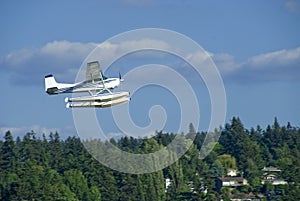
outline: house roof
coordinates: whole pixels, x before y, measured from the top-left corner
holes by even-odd
[[[281,170],[275,167],[269,166],[271,167],[265,167],[261,170],[263,171],[276,172],[280,172]]]
[[[242,181],[246,178],[240,177],[222,177],[224,178],[219,178],[220,180],[224,182],[229,181]]]

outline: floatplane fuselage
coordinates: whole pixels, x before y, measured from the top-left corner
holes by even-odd
[[[130,100],[129,96],[129,92],[114,92],[110,91],[121,85],[122,80],[120,74],[118,78],[107,78],[103,75],[98,61],[94,61],[87,64],[86,76],[86,80],[84,81],[72,84],[62,83],[57,83],[53,75],[49,75],[45,76],[45,91],[50,95],[65,93],[89,93],[89,96],[78,97],[70,98],[67,97],[64,101],[67,102],[66,108],[89,107],[109,107],[120,104],[128,102]]]

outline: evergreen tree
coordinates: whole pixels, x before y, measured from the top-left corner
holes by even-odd
[[[117,184],[116,179],[110,170],[104,169],[104,171],[100,173],[100,177],[99,186],[100,191],[102,200],[105,201],[117,201],[119,197],[118,187]]]
[[[4,138],[5,140],[1,148],[0,157],[0,169],[6,173],[12,172],[15,173],[16,171],[17,155],[16,151],[15,144],[13,137],[10,131],[7,131]]]
[[[51,133],[50,132],[49,138],[50,136],[50,141],[49,141],[47,149],[49,150],[49,155],[51,159],[50,162],[50,166],[61,174],[64,172],[64,164],[65,160],[63,156],[64,156],[63,151],[63,143],[61,142],[59,134],[56,132],[55,134]]]
[[[86,200],[87,195],[89,192],[89,190],[86,178],[84,176],[81,171],[77,170],[68,170],[64,172],[64,175],[65,183],[76,196],[78,200],[84,200],[84,197]]]
[[[229,169],[237,169],[236,159],[229,154],[225,154],[218,156],[218,162],[219,160],[225,171],[227,171]]]
[[[207,133],[196,133],[194,141],[192,145],[188,135],[158,132],[153,138],[137,139],[131,137],[123,138],[118,141],[112,141],[114,145],[119,146],[124,150],[139,154],[152,153],[170,144],[175,137],[179,139],[173,148],[176,152],[181,152],[185,146],[191,147],[180,159],[170,166],[162,170],[152,173],[135,175],[116,172],[106,167],[93,158],[85,149],[79,138],[73,137],[62,140],[57,132],[50,134],[49,139],[44,135],[40,140],[33,131],[25,134],[23,138],[18,137],[15,142],[12,135],[9,131],[5,133],[4,140],[0,142],[0,200],[117,200],[139,200],[143,201],[154,200],[210,200],[227,199],[230,194],[237,191],[228,192],[226,188],[217,192],[215,178],[224,176],[228,168],[237,168],[248,181],[249,185],[238,189],[242,193],[263,193],[266,199],[273,200],[299,200],[300,170],[300,129],[288,123],[287,126],[281,126],[275,117],[273,124],[264,129],[259,126],[246,130],[239,118],[234,117],[230,123],[225,125],[219,143],[207,144],[215,147],[204,160],[199,159],[199,151]],[[288,184],[279,186],[275,186],[270,182],[261,183],[263,166],[274,166],[282,170],[277,173],[277,178],[286,180]],[[92,140],[85,144],[92,151],[106,153],[107,150],[95,145],[101,145],[109,143],[98,140]],[[156,165],[165,159],[153,157],[149,164]],[[165,183],[166,178],[171,180],[171,184],[166,190]],[[176,157],[175,152],[170,157]],[[118,155],[115,160],[118,164]],[[190,126],[190,132],[194,131]]]

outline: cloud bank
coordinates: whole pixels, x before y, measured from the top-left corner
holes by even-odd
[[[46,44],[43,47],[34,49],[24,49],[12,52],[0,58],[0,71],[9,75],[12,83],[18,85],[41,85],[43,78],[46,74],[52,73],[60,80],[73,82],[78,70],[84,60],[88,55],[98,44],[94,43],[81,43],[65,41],[54,41]],[[237,83],[248,83],[260,81],[262,82],[277,81],[291,81],[300,80],[300,47],[292,49],[284,49],[253,56],[241,63],[237,63],[234,56],[226,53],[208,53],[215,63],[223,78]],[[101,47],[99,54],[109,57],[113,57],[120,49],[130,49],[131,47],[148,46],[151,48],[151,44],[155,44],[167,49],[172,49],[172,47],[162,41],[156,41],[147,39],[136,41],[129,41],[118,44],[104,43]],[[191,60],[195,60],[202,62],[207,59],[207,55],[203,55],[203,53],[192,52],[188,56]],[[184,71],[184,66],[177,63],[173,65],[178,71]],[[152,56],[148,54],[137,54],[139,58]]]
[[[300,0],[285,0],[284,4],[284,8],[287,12],[294,13],[300,13]]]
[[[287,50],[285,49],[267,53],[254,56],[241,63],[236,63],[233,56],[225,54],[214,55],[213,57],[223,76],[230,79],[235,82],[242,83],[257,82],[284,81],[282,82],[291,81],[296,81],[300,80],[300,47],[295,48]]]
[[[45,75],[51,73],[55,74],[59,78],[63,77],[68,80],[74,80],[77,70],[80,66],[85,57],[98,45],[94,43],[80,43],[65,41],[54,41],[48,43],[41,48],[31,49],[24,49],[12,52],[0,58],[0,72],[9,74],[12,83],[18,85],[40,85]]]
[[[49,128],[38,125],[34,125],[30,126],[17,127],[1,126],[0,129],[0,136],[5,136],[5,132],[10,131],[14,137],[18,137],[16,136],[22,137],[26,135],[27,133],[33,131],[35,134],[36,132],[36,137],[42,138],[42,136],[44,133],[46,137],[48,137],[50,133],[54,133],[57,132],[59,133],[61,138],[63,139],[68,137],[69,136],[76,136],[77,134],[76,130],[75,130],[74,126],[67,126],[63,128]]]

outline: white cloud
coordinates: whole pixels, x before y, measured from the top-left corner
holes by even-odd
[[[250,58],[244,63],[240,64],[240,68],[235,74],[236,77],[241,76],[243,79],[251,81],[296,81],[300,80],[300,47],[296,48],[287,50],[286,49],[258,55]]]
[[[24,49],[12,52],[0,58],[0,69],[10,76],[14,84],[25,85],[39,85],[45,75],[50,73],[55,75],[60,80],[69,82],[74,80],[81,64],[92,51],[95,50],[93,56],[89,57],[90,61],[94,59],[99,60],[103,64],[105,64],[105,60],[112,60],[121,52],[126,52],[133,49],[154,48],[167,49],[171,50],[172,48],[166,43],[162,41],[143,38],[145,39],[127,41],[116,44],[105,42],[101,44],[91,43],[83,43],[64,41],[55,41],[47,43],[42,48],[28,49]],[[137,54],[140,57],[149,56],[149,52],[144,55],[143,53]]]
[[[30,59],[31,59],[34,54],[34,51],[28,50],[29,49],[24,49],[16,52],[12,52],[7,55],[2,60],[2,62],[4,62],[13,66],[17,66],[18,65],[23,64],[29,60]]]
[[[83,58],[87,56],[87,54],[91,52],[97,45],[96,43],[80,43],[65,41],[55,41],[47,43],[44,47],[33,49],[23,49],[19,51],[12,52],[3,57],[1,64],[7,65],[6,68],[13,67],[23,65],[28,62],[32,63],[34,61],[39,61],[42,59],[47,59],[47,63],[51,59],[55,59],[62,63],[75,61]]]
[[[118,57],[127,53],[135,53],[135,57],[144,58],[153,56],[157,57],[158,55],[159,54],[149,51],[143,51],[145,50],[149,50],[153,49],[158,50],[160,49],[165,50],[170,50],[170,51],[174,49],[174,47],[172,47],[167,43],[163,41],[159,40],[155,40],[147,38],[143,38],[139,40],[128,40],[118,43],[105,42],[98,45],[98,46],[95,50],[90,56],[89,60],[99,60],[102,64],[107,65],[112,61],[114,61],[119,58]],[[134,52],[137,50],[139,52]],[[105,62],[108,61],[110,62]]]
[[[23,49],[18,51],[12,52],[6,55],[0,59],[0,69],[11,76],[11,80],[16,84],[29,85],[40,85],[41,81],[45,75],[50,73],[57,74],[61,78],[66,78],[69,80],[74,80],[74,76],[77,74],[69,74],[70,72],[74,73],[74,69],[78,69],[86,56],[95,48],[97,44],[93,43],[74,43],[67,41],[55,41],[47,43],[44,47],[33,49]]]
[[[45,134],[47,138],[47,136],[52,132],[53,133],[58,132],[61,138],[63,139],[69,136],[74,136],[77,134],[75,128],[72,126],[67,126],[63,128],[51,128],[43,127],[39,125],[31,125],[33,126],[14,127],[4,126],[0,127],[0,135],[4,136],[7,131],[10,131],[14,137],[17,137],[18,136],[22,138],[24,136],[29,132],[34,131],[32,132],[36,133],[37,137],[42,137],[42,134]]]
[[[223,76],[225,76],[236,71],[240,68],[240,64],[236,63],[235,60],[234,56],[226,53],[214,53],[210,52],[198,51],[199,52],[192,53],[187,56],[189,62],[190,62],[199,66],[203,66],[202,70],[206,70],[208,74],[210,70],[208,67],[212,67],[211,61],[213,61],[215,65],[219,71]]]
[[[39,54],[54,58],[65,60],[71,60],[75,58],[82,58],[82,57],[87,55],[93,49],[98,45],[95,43],[85,43],[87,44],[82,43],[65,41],[53,41],[55,42],[48,43],[43,47],[39,50]]]
[[[247,82],[245,83],[256,81],[294,81],[300,80],[300,47],[292,49],[286,49],[275,51],[253,56],[241,63],[237,63],[232,55],[226,54],[213,54],[212,57],[223,77],[225,79],[235,82]]]
[[[187,56],[188,61],[192,63],[202,64],[206,62],[210,59],[213,54],[208,52],[200,51],[192,53],[191,53],[188,55]]]
[[[103,139],[103,141],[110,139],[112,139],[112,138],[116,140],[121,139],[121,138],[127,136],[123,133],[119,133],[111,132],[113,133],[109,133],[106,135],[106,139]]]
[[[134,40],[122,42],[120,45],[120,49],[123,50],[139,49],[142,49],[146,47],[148,49],[154,48],[156,49],[160,48],[161,49],[171,50],[171,46],[167,43],[163,41],[159,40],[155,40],[146,38],[139,40]]]
[[[300,0],[285,0],[284,5],[284,9],[289,12],[292,13],[300,13]]]
[[[99,45],[95,52],[96,58],[89,59],[97,59],[111,60],[122,52],[126,52],[133,49],[159,49],[170,50],[170,52],[180,52],[180,50],[174,50],[174,47],[163,41],[146,38],[142,38],[139,40],[134,40],[122,42],[115,44],[109,42],[105,42],[101,44],[91,43],[83,43],[64,41],[55,41],[47,43],[43,47],[34,49],[24,49],[9,53],[0,59],[0,71],[10,75],[11,79],[15,84],[28,85],[41,85],[43,78],[46,74],[52,73],[60,80],[68,82],[72,82],[75,78],[80,66],[85,59],[97,45]],[[217,54],[208,52],[205,54],[202,52],[196,52],[185,55],[191,63],[205,64],[211,56],[224,79],[229,78],[233,81],[250,80],[291,80],[300,79],[299,71],[300,57],[300,47],[297,48],[287,50],[285,49],[254,56],[241,63],[236,62],[234,56],[226,53]],[[173,64],[171,62],[169,66],[180,72],[185,76],[189,73],[192,78],[193,74],[192,71],[186,71],[184,64],[177,62]],[[143,52],[136,54],[140,59],[147,58],[156,57],[160,55],[156,52]],[[99,59],[97,55],[101,55]],[[206,70],[209,71],[208,67]]]
[[[255,56],[247,60],[244,65],[250,66],[248,67],[253,68],[259,69],[262,68],[287,68],[291,66],[291,65],[295,65],[300,64],[300,47],[294,49],[288,50],[285,49],[268,53]]]
[[[227,75],[236,71],[240,68],[240,65],[235,62],[235,60],[234,56],[231,55],[226,53],[221,53],[219,54],[214,54],[213,53],[212,58],[220,72],[221,72],[221,74],[226,76]]]

